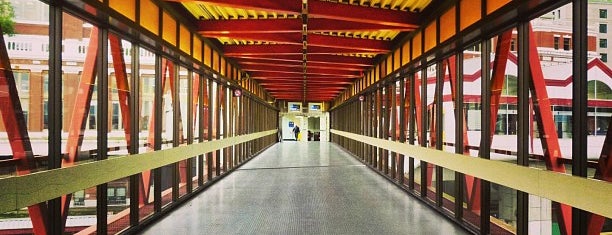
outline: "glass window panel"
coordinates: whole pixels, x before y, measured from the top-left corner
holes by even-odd
[[[572,159],[572,78],[572,51],[562,52],[557,55],[546,56],[546,47],[543,40],[542,44],[534,45],[538,47],[538,55],[530,55],[530,57],[539,58],[538,62],[541,66],[531,66],[530,70],[542,70],[543,77],[532,76],[532,80],[535,85],[530,92],[531,97],[530,112],[529,152],[532,157],[529,163],[530,167],[570,174],[571,165],[567,164],[553,166],[549,163],[555,158],[560,158],[562,162],[568,163],[568,159]],[[546,234],[556,234],[563,230],[561,220],[572,220],[563,217],[558,203],[542,198],[530,195],[529,204],[529,233]],[[537,18],[531,21],[534,36],[551,33],[550,26],[555,24],[554,34],[562,35],[564,42],[564,50],[571,50],[569,43],[572,39],[571,31],[572,27],[572,14],[560,14],[560,19],[550,19],[543,17]],[[571,12],[571,3],[557,9],[562,12]]]
[[[463,110],[467,132],[464,136],[464,141],[467,145],[464,148],[464,154],[474,157],[478,157],[478,152],[477,148],[480,144],[481,128],[481,80],[480,76],[481,72],[481,59],[480,44],[476,44],[463,51],[463,91],[458,91],[458,93],[463,93],[464,97]],[[479,181],[472,176],[466,175],[463,179],[465,187],[463,193],[464,196],[463,201],[463,220],[469,224],[478,228],[480,227],[480,217],[479,213],[480,209],[480,199]]]

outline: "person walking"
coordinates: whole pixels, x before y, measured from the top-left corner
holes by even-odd
[[[300,133],[300,129],[298,125],[295,125],[293,129],[294,137],[295,135],[295,140],[298,141],[299,133]]]

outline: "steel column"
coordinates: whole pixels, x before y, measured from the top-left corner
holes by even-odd
[[[572,175],[587,178],[587,154],[588,150],[587,139],[587,114],[588,110],[587,93],[587,73],[588,69],[587,64],[588,58],[587,54],[588,46],[588,0],[573,0],[572,9],[572,44],[573,70],[572,75],[573,79],[572,94],[572,134]],[[571,229],[572,234],[583,234],[587,232],[590,226],[590,222],[588,221],[589,213],[583,210],[576,208],[572,208],[572,214]],[[567,232],[571,231],[566,226]],[[589,196],[584,194],[581,196]],[[600,231],[593,233],[599,233]]]
[[[48,168],[49,170],[61,168],[62,158],[62,152],[61,148],[62,144],[62,107],[63,103],[62,98],[62,64],[63,10],[61,5],[54,1],[49,3],[49,68],[48,105],[49,115]],[[39,214],[33,217],[29,207],[28,209],[31,218],[40,217],[32,220],[34,234],[60,234],[63,232],[62,219],[62,199],[59,197],[49,200],[47,203],[48,210],[46,216],[44,211],[37,210]],[[44,208],[44,202],[38,205]],[[45,231],[45,219],[47,226]]]
[[[517,60],[518,62],[518,86],[517,95],[518,100],[517,107],[518,112],[517,117],[518,126],[517,133],[517,164],[523,166],[529,166],[529,151],[530,121],[531,112],[529,106],[529,85],[531,82],[529,63],[529,22],[519,23],[517,28],[518,34],[517,38],[518,50]],[[529,208],[529,194],[517,190],[517,235],[528,234]]]
[[[108,85],[109,81],[108,76],[108,46],[109,36],[108,29],[98,29],[98,42],[99,52],[96,57],[97,67],[97,76],[99,79],[97,89],[97,105],[98,109],[97,116],[97,157],[96,161],[104,160],[108,158],[108,119],[109,88]],[[96,200],[97,206],[96,210],[97,214],[96,218],[97,220],[96,233],[103,234],[107,234],[108,200],[108,184],[104,183],[95,187],[97,188],[96,192],[97,196]],[[127,97],[123,97],[123,101],[127,107]],[[122,81],[127,83],[127,79],[125,76]],[[69,211],[66,210],[66,218]],[[129,115],[126,110],[125,115]],[[126,69],[124,65],[122,69]],[[120,71],[116,73],[122,73]]]

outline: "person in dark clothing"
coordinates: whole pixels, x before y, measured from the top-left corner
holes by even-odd
[[[293,129],[294,134],[296,142],[298,140],[298,136],[300,132],[300,130],[299,126],[295,125]]]

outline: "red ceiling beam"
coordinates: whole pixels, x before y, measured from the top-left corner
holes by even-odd
[[[256,66],[261,66],[272,65],[281,67],[285,67],[302,68],[304,63],[298,62],[289,62],[285,61],[281,62],[264,62],[257,60],[243,59],[238,62],[242,65],[242,69],[249,70],[245,68]],[[336,69],[334,70],[351,71],[360,72],[366,70],[366,67],[352,66],[336,66],[324,63],[312,62],[307,62],[307,68]]]
[[[278,43],[298,45],[302,45],[302,41],[303,39],[301,33],[272,33],[274,34],[268,33],[241,33],[239,34],[203,34],[203,36],[211,38],[222,38],[226,37],[231,39],[240,40],[255,41],[274,42]]]
[[[202,20],[197,22],[197,31],[203,34],[222,34],[227,33],[231,34],[250,33],[273,33],[302,32],[302,19],[238,19],[236,20]],[[337,32],[358,31],[378,31],[382,30],[405,31],[413,31],[418,27],[412,26],[407,26],[385,25],[377,23],[370,23],[331,19],[319,18],[312,18],[308,20],[308,32],[326,32],[333,31]]]
[[[256,10],[272,12],[280,13],[297,14],[301,14],[301,1],[288,1],[266,0],[259,0],[255,1],[251,0],[165,0],[172,2],[193,2],[195,1],[203,3],[208,3],[220,6],[236,8],[248,10]]]
[[[394,26],[411,27],[418,27],[419,23],[419,18],[417,13],[369,7],[356,5],[342,4],[324,1],[308,1],[308,10],[309,18],[323,18],[359,22]]]
[[[254,33],[289,33],[291,32],[302,33],[302,19],[240,19],[238,20],[202,20],[197,22],[197,31],[203,35],[216,34],[231,34]]]
[[[327,35],[309,34],[307,40],[309,46],[317,46],[329,48],[335,48],[354,49],[360,51],[365,51],[379,53],[386,53],[390,51],[391,47],[391,42],[389,41],[356,38],[332,36]],[[277,33],[273,34],[269,33],[243,33],[239,34],[203,34],[203,36],[217,38],[227,37],[233,39],[240,40],[261,41],[282,43],[289,44],[302,45],[302,35],[299,33]]]
[[[302,45],[274,44],[272,45],[227,45],[223,46],[223,50],[225,55],[232,57],[243,55],[302,55]],[[347,54],[368,53],[372,53],[372,51],[366,49],[354,48],[337,48],[314,46],[309,46],[307,50],[308,55],[319,54]]]
[[[266,85],[273,85],[292,84],[303,84],[303,80],[293,80],[285,79],[287,80],[275,79],[264,79],[262,80],[258,80],[258,83],[263,86]],[[316,80],[307,80],[307,84],[315,84],[336,85],[348,85],[353,83],[350,81],[342,81]]]
[[[242,65],[242,69],[249,72],[256,72],[254,71],[263,72],[270,72],[279,74],[286,73],[299,74],[303,74],[303,68],[279,66],[269,65],[252,65],[246,64]],[[307,68],[306,75],[327,75],[331,76],[352,77],[357,77],[361,74],[356,71],[338,70],[334,69],[316,68]]]
[[[418,27],[412,26],[402,26],[384,25],[376,23],[370,23],[349,21],[332,19],[318,18],[309,18],[308,21],[308,32],[328,32],[333,31],[337,32],[356,31],[378,31],[382,30],[405,31],[412,31]]]
[[[272,63],[277,66],[294,67],[302,67],[304,63],[297,61],[276,61],[268,60],[246,59],[240,59],[238,64],[245,65],[268,65]],[[308,61],[307,64],[307,68],[325,68],[332,69],[354,71],[363,71],[367,69],[367,67],[354,65],[348,66],[335,66],[328,63],[318,62],[312,62]]]
[[[341,65],[358,66],[369,67],[373,65],[374,61],[372,58],[360,57],[349,56],[335,55],[307,55],[308,62],[324,63],[326,64]],[[285,55],[231,55],[225,54],[226,56],[236,58],[239,63],[242,59],[261,60],[266,62],[275,61],[282,61],[299,62],[301,63],[303,58],[301,54]]]
[[[300,74],[292,74],[280,73],[261,71],[256,71],[254,72],[250,72],[249,75],[252,78],[258,79],[259,78],[293,78],[302,79],[304,75]],[[307,78],[312,79],[316,78],[329,79],[342,79],[346,81],[351,81],[358,77],[354,76],[356,77],[341,77],[339,76],[335,77],[315,76],[308,76],[309,74],[308,75],[307,73]]]
[[[331,36],[327,35],[309,34],[307,37],[307,41],[309,46],[317,46],[339,48],[354,49],[365,50],[375,52],[381,52],[386,53],[390,51],[391,47],[391,42],[389,41],[355,38],[343,37]]]

